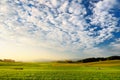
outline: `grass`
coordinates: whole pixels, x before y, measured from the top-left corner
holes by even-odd
[[[16,62],[14,63],[0,62],[0,80],[120,80],[120,60],[115,60],[111,61],[104,61],[100,62],[84,63],[50,63],[26,63]],[[20,68],[23,68],[23,70],[18,69]]]

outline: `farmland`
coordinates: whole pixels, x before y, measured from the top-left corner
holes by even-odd
[[[47,62],[0,62],[0,80],[120,80],[120,60],[113,60],[109,61],[102,61],[98,62],[84,63],[63,63]]]

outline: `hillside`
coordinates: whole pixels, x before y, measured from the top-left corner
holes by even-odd
[[[0,62],[0,80],[29,80],[48,80],[114,80],[119,80],[120,78],[120,60],[110,60],[106,61],[93,62],[85,63],[64,63],[48,62],[16,62]]]

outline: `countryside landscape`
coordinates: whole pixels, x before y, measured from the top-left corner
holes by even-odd
[[[77,61],[73,61],[73,62],[69,60],[63,61],[45,62],[16,62],[12,60],[9,59],[1,60],[0,65],[0,79],[3,80],[119,80],[120,78],[120,56],[111,56],[103,60],[103,58],[98,58],[101,60],[97,61],[93,58],[89,58]],[[91,61],[91,60],[95,60],[96,61]]]
[[[0,80],[120,80],[120,0],[0,0]]]

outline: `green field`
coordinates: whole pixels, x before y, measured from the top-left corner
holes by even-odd
[[[52,62],[46,63],[48,62],[40,63],[30,63],[14,62],[0,62],[0,80],[120,80],[120,60],[114,60],[112,61],[104,61],[100,62],[84,63],[56,63]]]

